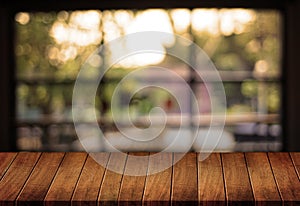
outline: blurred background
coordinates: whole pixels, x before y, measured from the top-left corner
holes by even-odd
[[[282,131],[282,67],[283,17],[280,11],[269,9],[189,9],[182,8],[176,9],[114,10],[83,10],[47,12],[18,12],[14,15],[15,45],[14,51],[16,69],[15,74],[16,86],[15,90],[16,112],[16,150],[43,151],[79,151],[83,149],[77,137],[72,119],[72,94],[75,81],[81,66],[94,51],[101,45],[128,34],[141,31],[161,31],[179,35],[199,45],[211,59],[219,73],[226,93],[226,114],[225,127],[216,151],[281,151],[283,146]],[[193,128],[199,127],[199,138],[193,144],[191,151],[198,151],[202,144],[201,135],[206,135],[212,118],[219,114],[212,112],[207,87],[199,76],[185,63],[179,59],[168,55],[149,55],[144,58],[128,58],[110,67],[101,82],[95,100],[98,123],[106,138],[123,151],[160,151],[170,143],[181,124],[180,120],[183,116],[184,130],[181,139],[173,149],[179,152],[188,140]],[[176,97],[185,100],[184,107],[180,109],[173,95],[163,89],[151,88],[140,90],[130,101],[130,113],[136,120],[136,127],[147,127],[146,116],[152,108],[159,106],[166,112],[168,119],[165,129],[158,139],[147,146],[134,144],[122,140],[122,135],[115,126],[110,108],[112,95],[115,88],[122,78],[131,72],[142,68],[147,68],[138,81],[160,81],[174,88]],[[153,68],[164,67],[178,74],[189,84],[199,103],[193,106],[189,94],[180,83]],[[167,48],[180,49],[183,54],[193,58],[193,52],[190,46],[164,39],[161,45]],[[104,56],[94,55],[90,62],[97,68],[108,63],[117,51],[111,49],[109,54]],[[118,98],[121,106],[118,112],[122,113],[129,92],[137,82],[131,80],[122,89],[122,94]],[[96,148],[93,142],[88,143],[96,150],[107,150],[102,147]],[[213,132],[208,136],[211,141],[216,141]],[[200,118],[194,111],[194,106],[200,110]],[[88,134],[88,126],[80,128]],[[201,74],[209,77],[210,72]],[[215,82],[210,82],[212,89]],[[197,118],[201,121],[191,121]],[[134,129],[127,126],[128,130]]]

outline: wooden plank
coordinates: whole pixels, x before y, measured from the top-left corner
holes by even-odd
[[[246,153],[245,155],[249,173],[251,183],[255,201],[257,206],[258,205],[281,205],[281,200],[275,181],[269,161],[266,153]]]
[[[269,160],[271,165],[276,182],[282,199],[285,205],[286,204],[300,204],[300,182],[297,175],[291,159],[288,153],[268,153]]]
[[[17,153],[7,152],[3,153],[0,153],[0,181],[1,179],[7,170],[14,159],[16,157]]]
[[[64,156],[64,153],[43,153],[40,158],[30,176],[19,196],[17,200],[18,205],[43,205],[43,201],[52,181]]]
[[[127,158],[127,154],[117,152],[115,153],[111,153],[107,166],[103,180],[101,185],[99,194],[98,201],[100,205],[116,205],[118,200],[118,197],[124,169]]]
[[[149,158],[149,162],[148,169],[143,198],[143,205],[170,205],[170,200],[171,196],[170,191],[171,191],[172,171],[172,153],[151,153]],[[165,167],[165,170],[161,171],[159,170]]]
[[[226,205],[225,192],[223,174],[220,154],[213,153],[204,160],[200,162],[198,158],[198,192],[200,205]]]
[[[89,155],[81,173],[79,180],[72,199],[72,206],[81,205],[97,205],[97,200],[101,183],[104,175],[105,169],[105,167],[108,161],[109,157],[109,153],[96,153]]]
[[[300,180],[300,152],[291,152],[290,154],[294,164],[299,180]]]
[[[198,196],[197,173],[197,154],[195,153],[188,153],[184,155],[184,154],[180,153],[174,153],[174,162],[177,162],[173,167],[172,185],[172,189],[171,200],[173,204],[171,205],[197,205],[198,203]],[[178,159],[183,158],[180,160]],[[182,157],[183,154],[184,156]]]
[[[248,173],[246,165],[245,158],[243,153],[225,153],[221,154],[222,160],[224,177],[225,187],[226,198],[229,205],[253,205],[254,201]]]
[[[45,198],[45,205],[69,205],[72,195],[84,164],[87,157],[87,153],[67,153],[64,158],[51,185]]]
[[[118,199],[119,205],[141,205],[143,197],[143,193],[145,184],[146,176],[148,167],[149,153],[145,153],[141,152],[139,153],[129,153],[128,156],[120,189],[119,197]]]
[[[5,174],[0,182],[0,205],[14,205],[17,197],[22,188],[39,158],[40,157],[40,153],[30,153],[27,152],[23,153],[19,153]]]

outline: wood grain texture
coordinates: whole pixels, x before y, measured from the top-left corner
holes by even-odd
[[[213,153],[204,160],[200,162],[198,158],[198,192],[200,205],[226,205],[225,192],[223,176],[221,159],[220,154]]]
[[[243,153],[225,153],[221,154],[222,160],[224,177],[225,181],[225,186],[226,198],[229,205],[253,205],[253,201],[254,201],[248,173],[244,155]]]
[[[103,180],[101,185],[99,194],[98,201],[100,205],[117,205],[118,203],[118,197],[120,189],[120,187],[123,175],[125,165],[127,158],[127,154],[121,153],[111,153],[107,166]]]
[[[252,186],[252,188],[256,205],[281,205],[281,200],[275,181],[269,161],[267,156],[266,153],[246,153],[245,155],[249,173],[250,179]]]
[[[198,161],[202,158],[195,153],[184,154],[180,153],[128,153],[91,153],[89,157],[87,153],[34,153],[23,152],[19,153],[0,153],[0,171],[2,175],[0,182],[0,205],[248,205],[300,205],[300,180],[299,175],[300,153],[225,153],[221,154],[213,153],[203,161]],[[175,163],[174,167],[167,167]],[[96,163],[93,158],[97,159]]]
[[[69,205],[74,190],[80,174],[84,164],[87,157],[87,153],[67,153],[64,158],[51,185],[45,198],[45,205]]]
[[[123,176],[119,195],[118,202],[119,200],[119,205],[140,205],[142,204],[143,194],[145,183],[147,171],[148,167],[149,153],[129,153],[128,156],[124,172],[124,176]]]
[[[16,157],[17,153],[14,153],[9,152],[5,153],[0,153],[0,181],[1,179],[7,170],[14,159]]]
[[[292,152],[290,154],[294,164],[299,180],[300,180],[300,153]]]
[[[284,204],[300,204],[300,183],[299,179],[297,175],[291,159],[288,153],[268,153],[269,160],[273,171],[276,182]]]
[[[108,161],[109,155],[109,153],[96,153],[98,154],[89,155],[84,166],[76,187],[74,193],[72,200],[72,206],[79,205],[97,205],[97,200],[101,183],[104,175],[105,169],[105,167]]]
[[[172,193],[171,198],[173,205],[197,205],[198,203],[198,195],[197,172],[197,154],[195,153],[188,153],[179,161],[178,161],[182,156],[184,154],[176,153],[174,155],[174,162],[178,162],[173,166]]]
[[[5,174],[0,182],[0,205],[14,205],[17,197],[22,188],[30,174],[32,170],[40,156],[40,153],[29,153],[25,152],[27,153],[19,153]]]
[[[43,153],[40,158],[31,174],[29,178],[17,199],[17,205],[43,205],[43,201],[46,195],[52,181],[64,156],[64,153]]]
[[[171,191],[172,167],[172,153],[151,153],[149,159],[149,163],[145,186],[143,198],[143,205],[169,205],[171,196],[170,191]],[[165,170],[161,171],[159,170],[165,167]]]

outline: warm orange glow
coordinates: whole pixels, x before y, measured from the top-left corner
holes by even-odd
[[[54,23],[50,32],[50,33],[54,38],[58,44],[69,44],[79,46],[86,46],[92,44],[99,44],[101,41],[100,23],[101,17],[101,13],[97,11],[76,11],[71,13],[70,17],[69,22],[61,21],[67,14],[62,14],[60,18]]]
[[[129,10],[105,11],[102,12],[93,10],[87,11],[76,11],[69,13],[65,11],[59,12],[57,20],[53,25],[50,34],[55,39],[56,43],[63,46],[60,51],[50,50],[48,55],[50,59],[58,59],[61,63],[73,58],[77,55],[79,47],[87,46],[92,44],[99,45],[101,41],[108,42],[127,34],[145,31],[159,31],[173,34],[175,32],[185,34],[190,25],[197,32],[207,32],[213,36],[238,34],[243,32],[247,24],[255,19],[255,14],[252,10],[240,9],[195,9],[191,11],[187,9],[171,9],[169,15],[167,10],[159,9],[147,9],[149,10],[140,11],[135,14]],[[163,38],[158,41],[157,46],[162,53],[160,54],[139,54],[128,57],[117,63],[117,66],[128,68],[160,63],[165,57],[165,46],[171,46],[174,42],[174,38]],[[130,52],[134,46],[135,42],[125,41],[121,48],[110,48],[112,57],[117,56],[119,50]],[[16,17],[16,21],[25,24],[31,19],[27,13],[19,13]]]
[[[25,25],[30,21],[30,17],[29,13],[24,12],[20,12],[16,14],[15,19],[17,22],[23,25]]]
[[[227,36],[233,34],[233,33],[238,34],[244,32],[245,26],[250,22],[255,20],[255,14],[252,10],[246,9],[223,9],[219,10],[215,9],[194,9],[192,12],[192,25],[193,29],[199,32],[204,32],[204,31],[216,36],[221,35]]]
[[[190,26],[191,18],[191,14],[190,10],[186,9],[173,9],[171,12],[171,14],[173,21],[176,32],[180,33],[183,32],[187,32],[188,27]]]
[[[210,33],[212,35],[219,35],[219,30],[218,25],[219,19],[218,10],[216,9],[194,9],[192,12],[192,28],[197,31],[200,32],[206,31]]]
[[[156,31],[170,33],[172,34],[173,32],[169,17],[166,11],[161,9],[150,9],[145,11],[139,12],[136,16],[125,30],[125,33],[128,34],[137,32],[150,31]],[[163,38],[162,38],[154,42],[156,46],[161,53],[160,54],[152,53],[143,53],[134,55],[126,58],[118,63],[118,66],[128,67],[129,68],[138,66],[142,66],[160,63],[165,57],[165,51],[164,46],[172,45],[174,42],[174,38]],[[124,48],[120,48],[126,50],[130,53],[135,46],[136,42],[125,41]]]

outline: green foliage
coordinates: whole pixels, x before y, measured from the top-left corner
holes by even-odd
[[[16,23],[15,25],[17,34],[15,52],[16,56],[17,78],[21,80],[51,79],[62,84],[56,85],[47,83],[34,85],[19,84],[17,91],[17,98],[19,111],[25,106],[29,111],[32,108],[40,108],[43,114],[58,114],[70,107],[72,96],[72,88],[73,84],[63,82],[74,81],[82,64],[103,41],[93,44],[82,46],[69,43],[62,44],[57,42],[51,35],[51,30],[56,21],[66,25],[70,23],[70,17],[73,12],[54,12],[44,13],[39,12],[35,13],[29,13],[30,19],[26,24]],[[274,11],[255,11],[255,20],[245,25],[244,31],[240,33],[234,32],[230,34],[226,34],[213,35],[206,31],[197,31],[190,28],[190,32],[189,36],[202,48],[207,52],[219,70],[236,71],[240,70],[253,72],[253,79],[246,80],[242,82],[241,86],[225,85],[226,96],[229,103],[228,112],[234,112],[255,111],[257,108],[253,105],[260,94],[257,88],[259,83],[255,79],[257,61],[264,60],[268,65],[267,78],[277,78],[280,74],[280,50],[281,44],[280,27],[280,15]],[[97,109],[103,113],[110,114],[110,108],[106,105],[110,105],[113,92],[119,80],[134,69],[118,67],[114,67],[105,74],[106,83],[98,88],[98,95],[95,100]],[[161,104],[170,98],[170,94],[156,90],[138,102],[138,112],[147,114],[152,107]],[[267,105],[268,111],[271,113],[279,112],[280,104],[280,90],[278,84],[276,83],[268,88]],[[175,65],[182,62],[175,58],[167,56],[162,63],[164,65]],[[124,28],[118,24],[116,20],[111,24],[119,26],[118,28],[123,32]],[[124,92],[130,91],[131,83],[124,88]],[[117,11],[111,11],[105,13],[106,18]],[[103,39],[108,32],[101,27]],[[68,58],[64,57],[67,51],[72,56]],[[134,16],[138,12],[128,12]],[[171,102],[175,102],[173,98]]]

